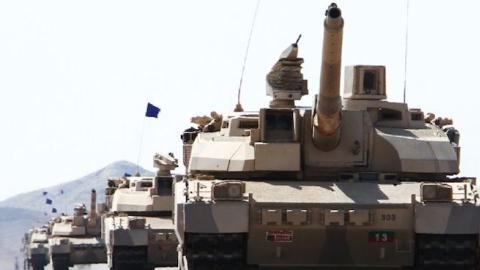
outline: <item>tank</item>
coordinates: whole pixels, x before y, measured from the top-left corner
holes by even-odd
[[[97,212],[96,205],[96,191],[92,189],[91,194],[90,212],[87,212],[87,207],[83,204],[76,205],[72,216],[61,215],[53,220],[51,236],[49,240],[49,246],[53,270],[65,270],[75,265],[106,263],[106,250],[105,245],[101,237],[101,220],[100,216]]]
[[[45,266],[49,264],[50,262],[48,243],[49,234],[49,230],[48,226],[41,226],[43,227],[35,228],[30,230],[24,235],[23,242],[23,249],[25,260],[24,268],[34,270],[43,270]]]
[[[159,169],[154,177],[135,176],[109,180],[106,192],[106,203],[108,211],[103,220],[103,234],[107,247],[108,266],[113,270],[148,269],[152,270],[156,267],[169,266],[177,266],[177,250],[178,242],[174,229],[172,216],[173,204],[173,177],[170,171],[177,167],[177,161],[172,154],[168,155],[155,154],[154,159],[154,166]]]
[[[320,85],[312,107],[297,107],[294,103],[308,93],[308,85],[301,72],[303,59],[298,57],[298,41],[285,50],[266,77],[268,95],[272,97],[271,103],[258,111],[238,112],[191,118],[199,127],[186,130],[182,137],[188,176],[175,184],[175,222],[179,243],[179,264],[181,269],[324,269],[340,268],[389,269],[478,269],[479,208],[476,178],[458,176],[460,156],[459,133],[449,121],[410,107],[405,103],[386,101],[385,66],[362,65],[344,67],[344,94],[340,94],[342,44],[344,20],[340,8],[332,3],[325,12]]]

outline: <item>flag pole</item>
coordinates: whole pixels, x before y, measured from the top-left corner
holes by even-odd
[[[148,102],[147,104],[147,108],[143,122],[143,124],[140,138],[140,142],[138,152],[137,160],[136,164],[137,170],[137,175],[140,175],[140,171],[139,164],[141,154],[143,146],[143,140],[145,129],[146,118],[149,117],[159,118],[158,117],[158,113],[160,112],[160,108],[159,108],[152,104]]]
[[[143,144],[144,130],[145,132],[146,117],[144,117],[143,120],[142,131],[141,131],[139,147],[138,152],[136,164],[137,171],[136,174],[139,175],[140,173],[139,166],[139,162],[142,150]]]

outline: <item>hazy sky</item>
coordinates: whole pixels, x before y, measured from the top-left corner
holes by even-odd
[[[145,129],[139,164],[151,169],[153,152],[174,152],[181,158],[180,132],[190,126],[189,120],[191,116],[232,110],[236,102],[236,91],[256,0],[226,1],[193,0],[189,1],[47,1],[0,1],[0,165],[3,176],[0,199],[22,192],[75,179],[117,160],[129,160],[136,163],[143,124]],[[410,0],[408,66],[408,101],[410,106],[453,118],[461,133],[462,159],[462,175],[480,176],[479,162],[480,155],[478,107],[480,48],[479,30],[480,22],[480,1]],[[300,55],[305,58],[304,75],[309,81],[310,96],[304,97],[300,104],[310,105],[318,87],[324,12],[331,1],[309,0],[261,0],[257,23],[253,34],[244,82],[242,101],[244,108],[254,110],[269,103],[265,93],[265,76],[281,52],[301,34]],[[337,1],[345,18],[343,64],[381,64],[387,66],[387,89],[390,101],[402,101],[406,12],[406,0],[348,1]],[[143,119],[147,101],[162,107],[159,119]]]

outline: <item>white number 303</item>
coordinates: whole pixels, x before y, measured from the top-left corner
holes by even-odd
[[[382,214],[381,216],[381,220],[383,221],[387,221],[387,222],[391,221],[395,221],[396,219],[396,215],[394,214]]]

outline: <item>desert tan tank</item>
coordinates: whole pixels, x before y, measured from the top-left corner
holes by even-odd
[[[51,236],[49,240],[49,246],[52,266],[54,270],[65,270],[72,266],[77,265],[106,263],[106,250],[105,245],[101,237],[101,220],[100,216],[97,212],[96,205],[96,191],[92,189],[91,196],[91,208],[88,214],[85,204],[75,206],[73,216],[60,216],[55,219],[52,224],[52,229]]]
[[[106,207],[109,211],[103,220],[103,237],[107,245],[108,265],[112,270],[126,270],[135,269],[144,270],[162,266],[177,266],[177,251],[178,241],[174,229],[172,216],[173,204],[173,186],[174,179],[170,172],[177,166],[177,160],[171,155],[165,155],[156,154],[154,158],[154,166],[158,168],[156,176],[150,177],[135,176],[109,180],[109,186],[106,191]]]
[[[479,225],[480,210],[475,178],[459,177],[459,132],[450,125],[451,121],[424,114],[422,110],[409,108],[407,104],[386,101],[385,66],[358,65],[345,67],[343,99],[340,93],[342,39],[344,22],[340,9],[333,3],[325,13],[320,89],[312,107],[296,107],[294,102],[309,92],[301,71],[303,59],[298,57],[298,43],[288,46],[267,76],[267,94],[273,98],[270,105],[255,112],[215,113],[210,117],[194,117],[192,121],[199,125],[198,129],[188,129],[182,137],[188,176],[175,184],[175,222],[180,244],[179,262],[181,269],[314,269],[353,268],[478,269]]]
[[[25,263],[24,268],[34,270],[43,270],[45,266],[49,264],[50,260],[49,255],[48,241],[49,235],[49,230],[48,226],[43,226],[41,227],[32,229],[28,231],[25,235],[23,239],[23,250],[25,259]]]

